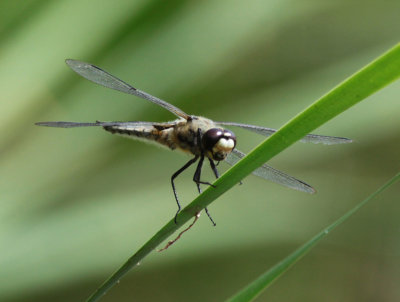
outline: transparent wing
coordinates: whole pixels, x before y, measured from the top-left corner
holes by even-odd
[[[102,126],[102,127],[107,126],[127,127],[146,126],[155,126],[167,128],[173,126],[173,124],[169,123],[162,123],[144,122],[140,121],[128,122],[102,122],[98,121],[90,123],[72,122],[59,121],[56,121],[52,122],[38,122],[34,124],[40,126],[55,127],[66,128],[81,127]]]
[[[353,141],[350,139],[341,137],[329,136],[317,135],[313,134],[309,134],[300,140],[301,142],[318,144],[319,143],[328,145],[337,144],[350,143]],[[265,136],[269,136],[276,132],[277,130],[270,128],[263,127],[252,125],[238,123],[230,122],[215,122],[215,124],[226,126],[233,126],[242,128]]]
[[[145,92],[135,88],[105,71],[92,64],[70,59],[66,59],[66,63],[70,68],[83,77],[97,84],[116,90],[129,94],[137,96],[152,102],[166,109],[177,116],[187,119],[190,117],[188,115],[178,108],[164,101]]]
[[[261,167],[252,172],[253,174],[276,183],[293,189],[305,192],[312,194],[316,192],[311,186],[304,182],[286,174],[267,165],[263,164]],[[236,164],[239,160],[245,156],[245,154],[235,148],[228,156],[225,160],[228,164],[232,165]]]

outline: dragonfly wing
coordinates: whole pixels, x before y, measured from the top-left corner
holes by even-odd
[[[320,143],[328,145],[336,144],[351,143],[352,141],[351,139],[340,137],[309,134],[300,140],[301,142],[319,144]],[[215,122],[216,124],[226,126],[233,126],[242,128],[265,136],[270,136],[278,130],[274,129],[252,125],[238,123],[230,122]]]
[[[286,174],[267,165],[263,163],[263,165],[252,172],[255,175],[287,187],[312,194],[316,192],[311,186],[304,182]],[[225,160],[228,164],[233,165],[237,163],[241,159],[246,155],[235,148],[228,156]]]
[[[99,126],[101,126],[96,123],[85,123],[75,122],[57,121],[53,121],[49,122],[38,122],[34,124],[38,126],[53,127],[65,128],[82,127]]]
[[[63,128],[84,127],[99,126],[103,127],[108,126],[124,127],[149,126],[154,126],[162,128],[168,128],[173,126],[175,124],[169,123],[158,123],[138,121],[130,122],[101,122],[99,121],[86,123],[76,122],[55,121],[53,122],[38,122],[34,124],[39,126],[56,127]]]
[[[66,63],[70,68],[83,77],[97,84],[116,90],[129,94],[137,96],[152,102],[166,109],[177,116],[186,119],[190,119],[189,115],[188,115],[178,108],[164,101],[145,92],[135,88],[132,86],[114,76],[94,65],[87,63],[71,59],[67,59]]]

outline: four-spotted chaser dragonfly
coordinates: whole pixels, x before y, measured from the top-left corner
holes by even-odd
[[[266,136],[273,134],[276,130],[274,129],[251,125],[231,122],[216,122],[206,118],[187,114],[178,108],[164,101],[145,92],[135,88],[105,71],[91,64],[75,60],[67,59],[66,63],[70,68],[83,77],[93,82],[106,87],[143,98],[166,109],[178,117],[178,119],[170,122],[161,123],[137,121],[129,122],[103,122],[99,121],[88,123],[56,121],[52,122],[39,122],[35,124],[41,126],[68,128],[76,127],[99,126],[111,133],[135,139],[139,139],[160,144],[173,150],[177,149],[195,156],[171,176],[171,182],[173,191],[178,207],[175,220],[181,208],[174,182],[175,178],[190,166],[199,160],[193,178],[199,193],[202,192],[199,184],[212,185],[210,182],[201,181],[201,171],[205,157],[207,158],[215,177],[220,177],[215,162],[225,161],[232,166],[246,155],[236,148],[236,137],[233,132],[224,128],[224,126],[238,127]],[[309,193],[315,193],[314,189],[306,183],[264,164],[253,172],[253,174],[290,188]],[[338,137],[309,134],[302,139],[303,142],[330,144],[350,143],[350,139]],[[208,212],[207,208],[204,209],[214,225],[215,224]]]

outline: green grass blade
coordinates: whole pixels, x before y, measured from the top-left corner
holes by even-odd
[[[146,243],[90,297],[87,302],[97,301],[131,269],[160,244],[194,216],[212,202],[257,168],[301,138],[339,114],[400,77],[400,44],[397,45],[350,77],[333,89],[291,120],[278,131],[268,138],[222,176],[214,183],[215,187],[210,187],[179,213],[177,225],[172,219]]]
[[[245,302],[254,300],[264,290],[305,255],[318,243],[335,228],[344,222],[376,196],[388,188],[400,179],[400,172],[399,172],[376,191],[352,209],[346,213],[299,248],[282,261],[274,266],[234,296],[227,300],[230,302]]]

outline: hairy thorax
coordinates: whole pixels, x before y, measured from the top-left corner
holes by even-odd
[[[178,122],[175,126],[171,136],[171,138],[177,148],[185,152],[188,152],[194,155],[201,155],[201,137],[198,136],[203,135],[206,131],[216,126],[212,121],[206,118],[202,117],[193,116],[191,120],[187,121]]]

